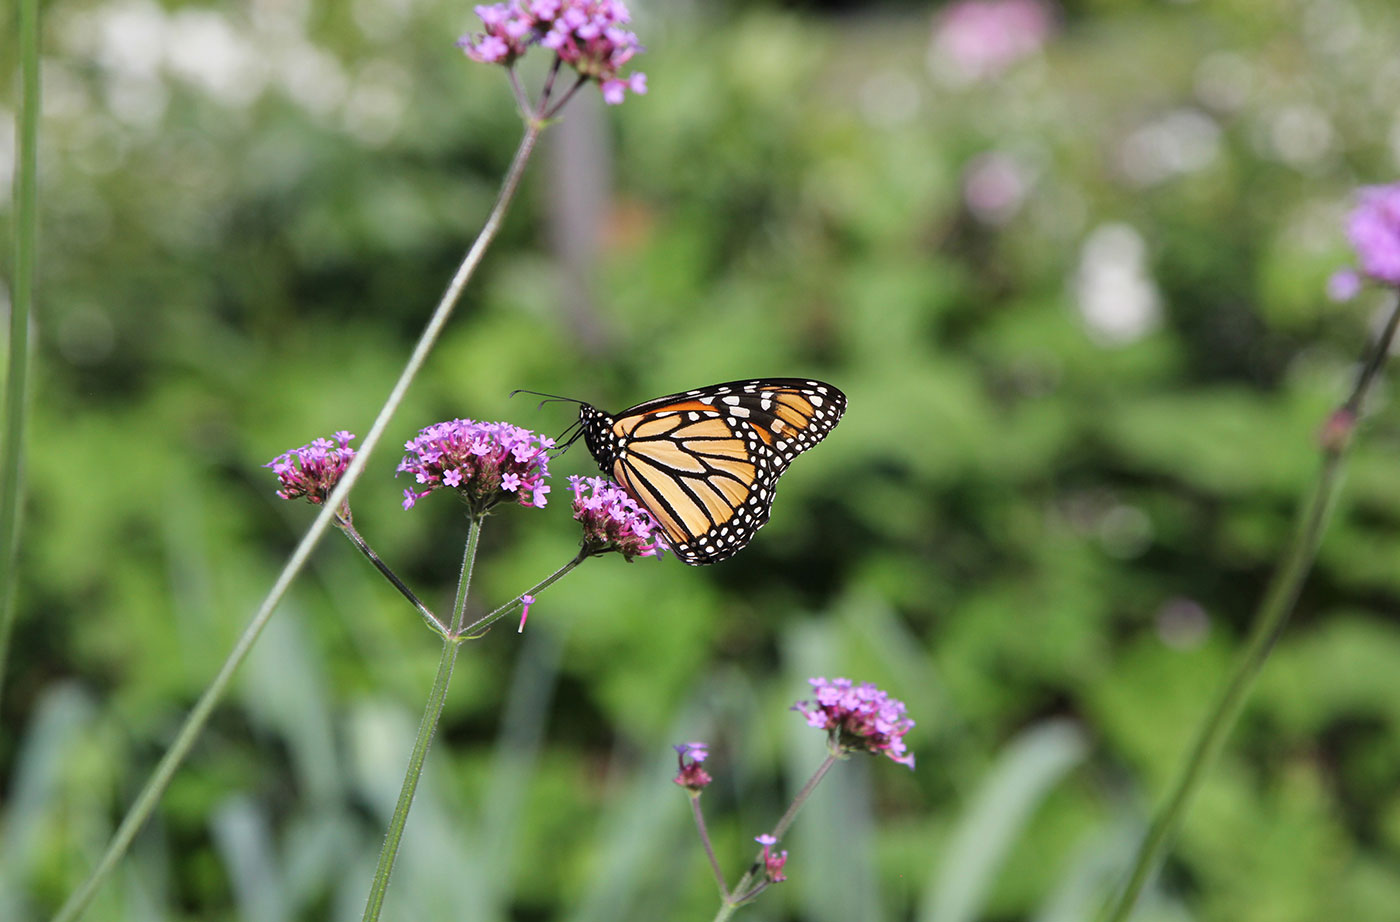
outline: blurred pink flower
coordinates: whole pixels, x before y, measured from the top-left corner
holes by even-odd
[[[961,0],[944,8],[936,18],[930,56],[931,65],[957,82],[967,83],[997,77],[1017,61],[1034,53],[1044,45],[1053,30],[1055,17],[1050,6],[1043,0]]]

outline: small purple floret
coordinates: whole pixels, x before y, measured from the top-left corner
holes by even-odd
[[[914,768],[915,756],[905,750],[904,735],[916,724],[905,716],[905,705],[870,683],[856,685],[846,677],[830,681],[823,678],[809,679],[814,691],[815,702],[799,701],[792,707],[807,718],[808,726],[828,730],[829,740],[835,751],[843,753],[861,751],[887,756],[893,761]]]
[[[678,773],[673,781],[696,795],[713,780],[700,764],[708,757],[708,744],[697,742],[678,744],[674,746],[678,756]]]
[[[755,837],[755,841],[762,845],[762,858],[765,869],[765,876],[768,881],[773,883],[785,881],[786,879],[783,869],[789,853],[785,850],[780,853],[774,853],[771,848],[779,841],[770,834],[763,834]]]
[[[278,476],[280,488],[276,493],[280,497],[288,500],[304,497],[313,504],[323,504],[357,452],[347,445],[356,436],[344,430],[334,433],[334,441],[320,437],[306,445],[286,452],[263,466],[271,468]]]
[[[618,486],[602,478],[570,476],[569,481],[574,493],[573,516],[583,525],[583,545],[588,554],[600,554],[610,551],[619,551],[629,561],[638,556],[661,556],[666,546],[660,532],[660,527],[650,514]]]
[[[424,490],[405,490],[404,508],[409,509],[420,499],[437,489],[455,489],[475,511],[482,512],[504,499],[513,499],[521,505],[543,508],[550,489],[544,482],[548,475],[548,451],[554,444],[553,440],[507,423],[484,423],[466,419],[456,419],[427,427],[405,445],[406,454],[398,467],[398,472],[411,474]]]

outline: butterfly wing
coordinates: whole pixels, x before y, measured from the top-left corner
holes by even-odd
[[[777,479],[795,457],[821,440],[838,422],[846,407],[846,397],[839,389],[819,381],[782,378],[729,382],[658,398],[636,406],[612,417],[586,404],[580,409],[586,442],[604,474],[618,482],[656,517],[677,557],[691,565],[709,564],[728,558],[748,544],[757,529],[768,521]]]

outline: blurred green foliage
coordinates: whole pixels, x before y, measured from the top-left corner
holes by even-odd
[[[1316,465],[1315,430],[1346,389],[1377,301],[1328,304],[1323,283],[1348,258],[1340,226],[1355,185],[1392,179],[1400,156],[1400,15],[1386,0],[1241,0],[1209,4],[1070,4],[1047,48],[991,80],[951,83],[928,57],[934,10],[913,4],[832,14],[636,3],[651,92],[607,112],[586,92],[552,131],[500,240],[390,432],[389,443],[458,414],[558,432],[568,408],[506,399],[516,386],[573,395],[612,409],[699,384],[758,375],[816,375],[847,390],[851,411],[833,436],[785,476],[771,523],[742,555],[713,568],[598,559],[540,597],[524,638],[502,628],[464,651],[389,895],[387,918],[634,920],[709,918],[716,896],[672,775],[671,742],[711,740],[710,827],[731,881],[821,755],[823,741],[786,710],[813,674],[873,680],[911,706],[918,771],[867,760],[838,766],[786,841],[789,880],[744,914],[756,920],[1080,920],[1107,892],[1228,666]],[[450,42],[474,23],[468,5],[406,0],[227,4],[59,1],[45,6],[42,277],[19,623],[0,724],[0,918],[45,918],[81,878],[312,514],[274,499],[266,459],[340,427],[364,434],[420,326],[485,215],[520,129],[502,73],[464,60]],[[89,919],[355,919],[437,660],[432,635],[351,549],[327,539]],[[1140,919],[1392,920],[1400,903],[1400,540],[1399,419],[1384,387],[1359,438],[1344,500],[1298,610]],[[401,512],[387,447],[355,492],[356,525],[435,607],[448,604],[464,529],[450,501]],[[566,561],[577,545],[560,484],[549,510],[506,509],[488,522],[473,607],[485,612]],[[606,204],[581,215],[564,204],[583,183]],[[578,448],[555,465],[559,476],[593,468]]]

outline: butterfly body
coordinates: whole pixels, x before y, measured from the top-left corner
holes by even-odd
[[[726,559],[747,545],[758,528],[768,521],[777,479],[797,455],[821,441],[845,413],[846,397],[839,389],[819,381],[793,378],[773,378],[728,382],[658,398],[610,415],[589,404],[580,404],[582,436],[604,475],[616,481],[657,519],[677,557],[696,566]]]

